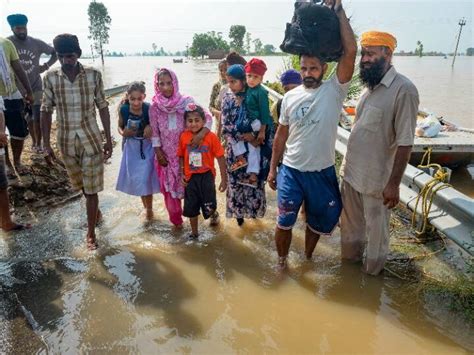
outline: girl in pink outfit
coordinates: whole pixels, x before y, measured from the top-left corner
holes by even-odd
[[[176,226],[180,227],[183,223],[181,201],[184,197],[184,188],[180,182],[179,159],[177,155],[180,135],[185,129],[184,113],[186,105],[190,102],[195,102],[191,96],[180,95],[178,81],[175,73],[171,70],[162,68],[155,73],[154,80],[155,94],[152,100],[149,114],[151,127],[153,132],[152,141],[155,150],[157,161],[157,170],[160,183],[160,189],[164,197],[165,204],[169,214],[170,221]],[[211,115],[206,111],[206,126],[192,141],[192,146],[198,146],[211,127],[212,124]]]

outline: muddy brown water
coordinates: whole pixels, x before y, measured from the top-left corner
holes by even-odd
[[[277,259],[273,243],[273,232],[276,215],[275,193],[268,192],[268,213],[265,219],[247,222],[240,229],[235,221],[224,219],[224,195],[219,194],[219,208],[222,216],[221,225],[214,229],[202,223],[200,241],[187,241],[188,223],[183,231],[175,231],[168,222],[161,195],[154,196],[156,222],[147,225],[140,221],[140,200],[114,191],[121,154],[118,144],[111,162],[106,169],[106,189],[99,195],[106,222],[98,230],[100,249],[92,255],[85,250],[84,236],[86,228],[83,199],[33,217],[35,229],[12,236],[0,235],[0,352],[101,353],[209,353],[218,354],[241,353],[439,353],[462,354],[474,351],[474,326],[455,313],[440,299],[414,295],[408,283],[390,276],[368,277],[359,272],[360,265],[340,264],[339,233],[320,242],[312,262],[304,261],[303,224],[298,222],[290,255],[290,273],[281,275],[273,269]],[[183,88],[194,80],[203,80],[197,70],[196,77],[184,79]],[[203,103],[207,98],[207,91],[196,95]]]

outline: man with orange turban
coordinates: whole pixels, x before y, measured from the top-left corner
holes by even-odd
[[[405,169],[409,160],[414,139],[419,100],[418,91],[410,80],[396,71],[391,61],[396,45],[396,38],[389,33],[374,31],[362,33],[361,42],[360,77],[366,88],[360,99],[355,120],[347,146],[347,152],[341,168],[342,183],[341,188],[343,207],[341,218],[341,234],[342,258],[354,261],[361,261],[365,250],[365,258],[362,270],[369,274],[376,275],[382,271],[389,251],[389,230],[390,210],[399,203],[399,187]]]

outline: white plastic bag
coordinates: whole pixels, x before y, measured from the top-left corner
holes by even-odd
[[[430,115],[425,118],[417,123],[416,131],[415,132],[416,136],[421,137],[425,137],[430,138],[434,137],[438,135],[442,128],[442,126],[438,119],[433,115],[430,114]]]

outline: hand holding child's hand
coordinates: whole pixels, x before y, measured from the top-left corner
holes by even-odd
[[[186,187],[188,185],[188,181],[186,179],[184,175],[182,175],[181,178],[181,183],[183,187]]]
[[[226,191],[227,187],[227,179],[221,179],[221,181],[219,187],[219,191],[222,192]]]
[[[161,166],[165,167],[169,164],[168,163],[167,159],[165,155],[161,149],[159,149],[156,154],[158,162]]]
[[[134,137],[135,135],[135,131],[132,130],[128,128],[125,128],[122,135],[125,137]]]
[[[143,136],[145,139],[150,139],[152,137],[152,133],[153,133],[151,128],[148,124],[144,129]]]

